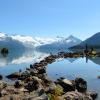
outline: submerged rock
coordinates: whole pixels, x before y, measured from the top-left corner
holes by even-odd
[[[96,78],[100,79],[100,76],[99,76]]]
[[[34,68],[32,64],[30,64],[30,68]]]
[[[15,79],[20,78],[21,74],[22,73],[16,72],[14,73],[13,73],[7,76],[6,77],[10,79]]]

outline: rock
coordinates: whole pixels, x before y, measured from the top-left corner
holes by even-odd
[[[51,82],[48,77],[46,73],[42,74],[39,74],[37,75],[39,79],[40,78],[45,84],[45,85],[50,83]]]
[[[20,93],[19,89],[17,89],[11,86],[9,86],[5,89],[9,94],[13,95],[11,94],[19,94]]]
[[[86,95],[83,94],[76,91],[70,91],[72,92],[68,92],[64,94],[61,98],[61,100],[92,100],[92,98],[90,96]]]
[[[100,79],[100,76],[99,76],[96,78]]]
[[[32,64],[30,64],[30,68],[34,68]]]
[[[26,72],[21,73],[20,77],[17,79],[24,80],[29,77],[30,77],[30,73],[28,71],[24,71]]]
[[[3,78],[2,74],[1,76],[0,74],[0,80],[4,79]]]
[[[14,100],[14,99],[11,95],[10,100]]]
[[[71,92],[68,92],[62,96],[63,99],[68,100],[83,100],[83,97],[81,93],[77,92],[73,92],[75,91]]]
[[[24,92],[30,92],[28,90],[22,87],[22,89],[21,87],[19,91],[26,93]]]
[[[27,96],[20,100],[48,100],[48,97],[45,93],[40,96],[33,96],[35,95],[31,96]],[[15,100],[15,99],[14,98],[14,100]]]
[[[30,70],[30,75],[34,76],[38,74],[38,70],[34,68],[35,69]]]
[[[30,68],[26,68],[26,71],[30,71]]]
[[[38,96],[40,96],[45,93],[44,89],[40,88],[39,88],[37,92],[38,92]]]
[[[23,81],[26,83],[27,83],[33,80],[33,78],[31,76],[27,78]]]
[[[36,81],[32,82],[29,82],[28,85],[25,86],[26,89],[30,92],[34,91],[34,90],[38,89],[38,82]]]
[[[1,92],[2,96],[8,95],[7,91],[6,90],[2,90]]]
[[[7,87],[7,84],[2,81],[0,81],[0,97],[1,97],[6,94],[6,91],[4,90],[3,89]]]
[[[25,84],[21,81],[16,81],[14,85],[15,88],[19,88],[23,86]]]
[[[2,97],[2,94],[0,90],[0,97]]]
[[[75,90],[75,86],[70,80],[61,78],[62,79],[58,79],[58,84],[59,84],[63,87],[64,91],[64,92],[73,91]]]
[[[48,97],[45,93],[41,95],[39,100],[48,100]],[[36,100],[35,98],[34,100]]]
[[[5,89],[3,88],[7,87],[7,83],[6,83],[2,81],[0,81],[0,90]]]
[[[95,100],[91,98],[91,97],[87,95],[83,97],[84,99],[82,100]]]
[[[15,79],[20,78],[21,74],[22,73],[16,72],[11,74],[5,77],[9,78],[7,79]]]
[[[38,73],[41,74],[46,73],[46,69],[45,68],[41,68]]]
[[[32,77],[34,82],[35,79],[39,84],[41,84],[43,80],[42,80],[39,78],[35,76]]]
[[[56,87],[56,84],[53,82],[51,82],[49,86],[49,91],[54,91]]]
[[[54,93],[56,88],[56,84],[52,82],[51,82],[47,88],[46,87],[46,92],[49,93]]]
[[[76,78],[75,81],[75,85],[76,89],[80,92],[85,92],[87,89],[87,83],[84,79],[80,78]]]
[[[96,92],[92,91],[91,91],[86,94],[90,95],[90,98],[91,96],[93,100],[95,100],[97,98],[98,94]]]
[[[41,79],[40,79],[37,77],[33,77],[33,81],[28,83],[25,87],[29,92],[31,92],[38,89],[40,87],[41,83]]]

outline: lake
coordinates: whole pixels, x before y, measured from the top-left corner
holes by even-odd
[[[81,77],[85,79],[88,83],[88,89],[94,91],[96,91],[99,95],[97,100],[100,100],[100,80],[96,77],[100,75],[100,58],[87,58],[89,59],[83,58],[68,58],[66,59],[60,59],[53,63],[48,65],[47,70],[46,68],[48,76],[48,77],[53,80],[55,80],[59,78],[60,77],[64,77],[68,79],[75,79],[77,77]],[[21,53],[15,53],[17,52],[11,53],[10,53],[5,57],[4,58],[1,54],[0,57],[0,74],[3,75],[3,80],[8,82],[9,83],[13,83],[12,81],[7,79],[6,77],[5,79],[5,76],[12,73],[13,72],[19,71],[21,68],[21,70],[25,70],[25,69],[30,66],[29,65],[34,63],[37,62],[38,62],[49,55],[49,53],[34,51],[35,50],[31,50],[27,51],[24,51],[26,52],[19,54]]]
[[[47,73],[49,78],[55,80],[59,78],[60,77],[64,77],[68,79],[72,79],[72,80],[76,78],[77,77],[81,77],[85,79],[88,83],[88,89],[94,91],[95,91],[99,94],[98,96],[98,100],[100,100],[100,80],[98,79],[97,78],[98,75],[100,75],[100,65],[95,63],[98,63],[98,60],[100,63],[100,58],[95,58],[91,60],[87,60],[89,61],[86,63],[86,59],[84,58],[72,59],[74,58],[68,58],[70,59],[66,59],[55,62],[47,67]]]

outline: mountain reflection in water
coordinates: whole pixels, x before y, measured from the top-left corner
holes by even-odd
[[[4,56],[0,54],[0,67],[3,67],[10,64],[10,65],[13,64],[18,64],[27,63],[31,63],[32,62],[33,63],[38,62],[44,58],[50,55],[50,54],[49,50],[48,52],[41,52],[38,50],[27,50],[21,51],[20,49],[20,52],[15,51],[11,51],[5,58]],[[98,57],[92,58],[88,58],[87,56],[86,60],[87,64],[89,59],[90,60],[96,64],[100,65],[100,58]],[[80,58],[67,58],[68,61],[72,63],[73,63],[78,59]],[[52,54],[57,54],[57,51],[52,51]]]

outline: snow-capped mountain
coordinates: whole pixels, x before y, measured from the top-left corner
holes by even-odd
[[[11,38],[13,40],[20,42],[26,47],[27,47],[31,48],[32,46],[32,48],[35,47],[42,45],[49,44],[58,40],[58,38],[46,38],[34,37],[34,38],[30,36],[20,35],[12,35],[8,37]],[[4,37],[7,37],[5,34]],[[2,35],[1,38],[3,35],[2,33]]]
[[[12,39],[11,37],[3,33],[0,33],[0,48],[6,47],[6,48],[15,50],[20,49],[24,49],[24,44],[23,46],[22,42]]]
[[[36,48],[38,49],[36,50],[43,51],[51,52],[55,50],[58,51],[66,51],[68,48],[78,44],[82,42],[81,40],[71,35],[72,36],[70,36],[67,38],[58,37],[57,36],[56,41],[53,42],[48,44],[42,45]]]
[[[29,36],[19,35],[12,35],[10,36],[3,33],[0,33],[0,47],[15,48],[17,49],[22,48],[29,48],[48,49],[48,50],[51,49],[58,49],[56,50],[60,49],[64,49],[78,44],[82,41],[81,40],[76,38],[77,37],[72,36],[72,35],[67,38],[57,36],[56,38],[46,38],[34,37],[34,38]]]
[[[21,42],[25,47],[32,48],[33,48],[37,42],[31,37],[30,36],[18,35],[13,35],[9,37],[13,38],[11,39]]]

